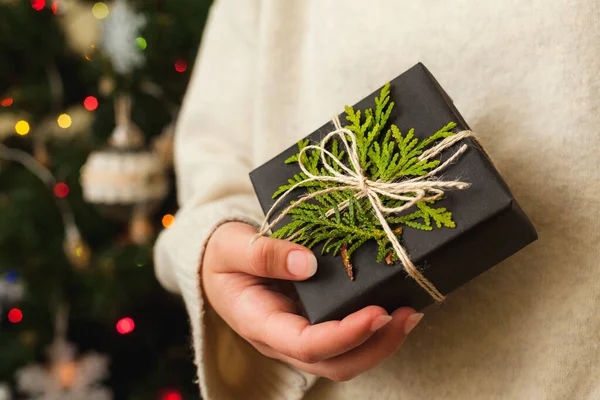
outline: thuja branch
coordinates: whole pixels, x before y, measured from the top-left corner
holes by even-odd
[[[273,237],[291,240],[311,248],[322,243],[322,253],[340,254],[351,279],[353,279],[351,257],[354,252],[370,239],[378,244],[377,261],[390,264],[397,261],[397,257],[380,222],[374,214],[369,199],[352,190],[325,190],[335,187],[337,182],[310,180],[299,185],[315,198],[298,205],[289,212],[292,221],[273,233]],[[415,137],[413,128],[404,135],[396,125],[386,126],[395,105],[390,99],[390,85],[386,84],[375,99],[375,109],[356,110],[352,107],[345,107],[346,128],[354,134],[360,167],[369,180],[381,182],[395,182],[426,175],[440,165],[440,161],[420,156],[439,141],[451,136],[456,125],[452,122],[444,126],[427,138],[421,139]],[[435,208],[435,201],[418,202],[415,210],[399,215],[389,215],[386,220],[400,241],[403,226],[427,231],[444,227],[451,228],[455,226],[451,212],[444,208]],[[310,174],[320,176],[334,176],[331,172],[323,167],[320,149],[312,149],[302,152],[309,144],[309,139],[298,142],[298,153],[285,160],[287,164],[301,162]],[[305,172],[298,172],[273,194],[274,199],[308,178]],[[327,149],[338,160],[345,160],[345,154],[337,139]],[[383,207],[394,208],[402,206],[405,202],[381,196]],[[335,162],[330,162],[335,171],[340,172],[340,166]],[[332,158],[326,154],[327,161]]]

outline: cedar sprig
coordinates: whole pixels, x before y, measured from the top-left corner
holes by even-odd
[[[377,262],[398,260],[387,236],[373,212],[369,200],[365,198],[356,199],[354,191],[346,190],[319,195],[311,202],[302,203],[290,211],[291,222],[273,233],[272,237],[291,240],[310,248],[322,243],[322,253],[339,254],[343,249],[344,265],[350,266],[349,274],[352,278],[350,259],[353,253],[370,239],[378,243]],[[424,140],[414,137],[414,128],[403,134],[396,125],[386,126],[395,104],[390,100],[390,84],[385,84],[375,102],[375,109],[357,110],[349,106],[345,107],[347,125],[345,127],[354,133],[361,167],[370,180],[379,180],[389,182],[425,175],[440,164],[440,160],[418,160],[421,154],[442,139],[454,135],[452,131],[457,125],[452,121]],[[403,227],[429,231],[439,227],[454,228],[455,224],[450,211],[442,207],[434,207],[435,201],[423,201],[416,204],[417,209],[398,215],[388,215],[387,220],[400,241]],[[309,172],[317,175],[332,175],[321,165],[320,150],[313,149],[304,153],[302,162]],[[291,178],[272,195],[274,199],[308,177],[301,171]],[[332,187],[336,183],[311,181],[300,185],[309,193]],[[334,139],[328,150],[337,158],[344,161],[348,165],[343,147]],[[298,163],[300,151],[311,143],[306,139],[298,142],[298,153],[286,159],[285,164]],[[387,207],[400,207],[404,202],[382,197],[383,204]],[[331,166],[339,172],[339,165],[330,161]],[[340,209],[340,205],[347,200],[347,207]]]

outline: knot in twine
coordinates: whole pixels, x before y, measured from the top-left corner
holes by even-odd
[[[395,214],[406,210],[420,202],[438,200],[444,195],[444,189],[465,189],[469,187],[469,183],[457,181],[445,181],[437,179],[436,175],[446,168],[466,151],[468,147],[465,143],[443,163],[425,175],[395,182],[388,182],[368,179],[360,165],[356,138],[353,132],[341,126],[338,116],[332,119],[335,129],[322,139],[319,145],[309,145],[300,150],[298,157],[298,164],[307,178],[297,183],[283,193],[266,214],[259,231],[252,241],[266,234],[276,225],[293,209],[303,203],[322,195],[336,191],[354,190],[356,199],[368,198],[375,214],[405,270],[435,301],[442,302],[445,297],[437,289],[418,269],[413,263],[386,220],[385,214]],[[337,185],[307,194],[288,206],[269,224],[269,220],[277,207],[293,190],[311,181],[330,182]],[[429,160],[463,139],[475,136],[471,131],[465,130],[446,138],[420,155],[418,161]],[[303,155],[310,150],[320,151],[320,157],[322,165],[331,175],[316,175],[310,172],[303,163]],[[343,162],[327,150],[327,144],[337,136],[345,147],[350,166],[346,166]],[[405,202],[397,207],[385,207],[381,200],[381,196]],[[340,211],[348,207],[350,201],[346,200],[337,205]],[[325,214],[328,218],[336,212],[332,208]],[[299,235],[300,231],[288,238],[290,241]],[[330,161],[339,167],[340,172],[333,168]]]

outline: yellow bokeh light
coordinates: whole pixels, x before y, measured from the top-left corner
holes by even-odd
[[[62,114],[58,117],[57,122],[58,124],[61,128],[65,129],[70,127],[72,122],[71,117],[67,114]]]
[[[98,3],[95,3],[92,9],[92,12],[95,18],[99,19],[103,19],[107,17],[109,13],[109,8],[105,3],[101,2],[96,2]]]
[[[170,214],[165,214],[162,219],[162,223],[165,228],[167,228],[170,226],[171,226],[174,221],[174,216]]]
[[[28,134],[30,130],[30,126],[28,122],[23,120],[21,120],[16,123],[15,128],[16,133],[23,136]]]

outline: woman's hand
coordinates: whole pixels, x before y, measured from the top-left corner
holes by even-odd
[[[397,351],[407,335],[421,319],[422,315],[409,308],[399,308],[390,315],[381,307],[370,306],[352,314],[340,321],[331,321],[313,325],[297,313],[296,305],[291,299],[269,288],[273,282],[269,279],[290,280],[306,280],[317,271],[317,261],[311,251],[302,246],[286,241],[262,237],[253,244],[248,244],[257,231],[245,223],[231,222],[220,226],[214,233],[208,243],[203,262],[202,277],[204,293],[211,306],[236,332],[266,356],[287,362],[304,371],[338,381],[346,381],[372,368]]]

